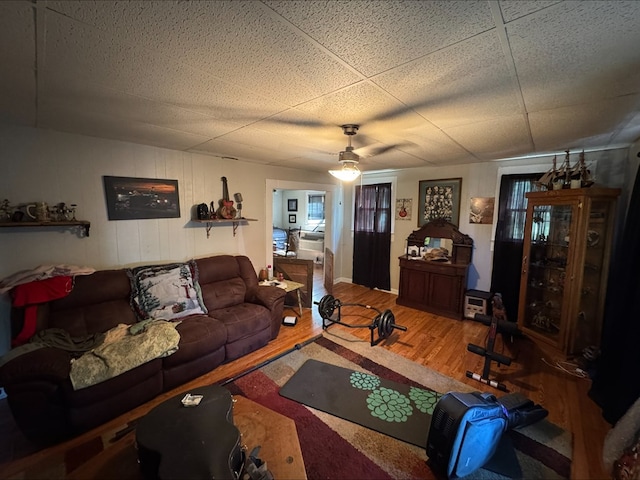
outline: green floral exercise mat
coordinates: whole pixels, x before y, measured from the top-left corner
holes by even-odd
[[[325,412],[417,446],[424,447],[425,445],[434,407],[442,395],[434,391],[410,385],[394,382],[368,373],[356,371],[311,359],[306,361],[280,390],[280,395],[305,405]]]

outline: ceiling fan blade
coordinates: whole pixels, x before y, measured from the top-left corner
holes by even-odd
[[[410,142],[403,142],[389,145],[375,146],[367,146],[359,148],[355,151],[357,154],[364,158],[380,155],[390,151],[410,144]]]
[[[296,120],[281,118],[273,117],[269,117],[261,120],[279,124],[285,125],[308,127],[316,128],[317,127],[327,127],[329,124],[320,121],[312,120]]]
[[[397,145],[387,145],[382,147],[376,148],[372,154],[373,155],[379,155],[387,152],[399,146],[399,144],[395,144]]]

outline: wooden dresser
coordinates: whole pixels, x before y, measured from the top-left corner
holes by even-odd
[[[399,292],[396,303],[402,305],[457,319],[463,319],[463,308],[466,289],[468,268],[471,261],[473,245],[473,240],[468,236],[459,232],[456,226],[440,218],[425,225],[411,234],[407,240],[407,253],[399,257],[400,265],[400,273]],[[425,252],[425,239],[428,244],[431,239],[449,239],[452,246],[447,261],[432,261],[422,259]]]

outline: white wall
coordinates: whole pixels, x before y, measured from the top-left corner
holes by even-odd
[[[266,199],[267,177],[304,183],[317,178],[317,174],[298,170],[265,166],[158,148],[37,129],[0,125],[0,200],[6,198],[14,205],[42,201],[52,204],[61,202],[78,204],[76,218],[91,221],[90,237],[81,239],[71,231],[51,228],[0,228],[0,278],[43,264],[68,264],[89,266],[98,269],[115,268],[183,260],[217,254],[243,254],[250,257],[256,268],[267,263],[265,244],[271,245],[271,224],[265,227],[267,207]],[[154,178],[178,179],[181,218],[108,221],[102,175]],[[238,228],[235,238],[231,225],[213,226],[208,239],[204,225],[191,222],[193,205],[213,201],[216,205],[222,196],[222,176],[227,176],[230,196],[239,191],[243,196],[243,217],[258,219]],[[0,355],[8,348],[9,328],[8,297],[5,293],[0,302]]]
[[[0,228],[0,278],[43,264],[63,263],[89,266],[99,269],[183,260],[217,254],[244,254],[250,257],[256,268],[271,262],[271,235],[274,215],[271,195],[274,189],[313,190],[327,191],[327,209],[332,211],[326,227],[325,244],[335,252],[334,272],[337,279],[350,280],[352,268],[353,184],[341,184],[328,175],[320,178],[315,172],[265,166],[146,146],[29,128],[0,125],[0,199],[7,198],[13,204],[43,201],[53,204],[61,202],[78,204],[77,218],[91,221],[90,238],[80,238],[67,230]],[[418,184],[420,180],[462,177],[460,230],[474,239],[473,261],[468,287],[489,290],[491,270],[491,225],[468,224],[470,197],[495,196],[499,167],[529,164],[530,160],[518,162],[499,162],[445,167],[427,167],[365,176],[367,182],[387,181],[391,177],[394,184],[394,198],[413,198],[412,221],[395,221],[392,240],[391,277],[392,290],[397,291],[399,272],[397,257],[404,253],[406,237],[418,227]],[[178,179],[181,211],[181,218],[116,221],[108,221],[102,181],[102,175]],[[222,196],[221,176],[227,176],[230,196],[239,191],[243,196],[243,216],[257,220],[239,228],[234,238],[231,226],[214,226],[208,240],[204,225],[191,222],[193,205],[218,201]],[[633,180],[628,177],[637,167],[637,158],[629,165],[629,152],[625,150],[587,153],[587,163],[598,159],[597,181],[603,185],[632,188]],[[0,296],[0,355],[8,348],[8,296]],[[543,171],[552,166],[549,158],[539,160]],[[625,207],[629,195],[625,190],[621,202]]]
[[[282,201],[280,205],[281,210],[279,213],[281,218],[281,222],[277,226],[284,229],[304,227],[306,220],[305,216],[306,210],[306,198],[307,190],[282,190]],[[289,200],[297,200],[297,209],[294,211],[289,211],[288,206]],[[295,215],[295,222],[291,223],[289,220],[290,215]]]
[[[472,263],[470,267],[467,288],[490,291],[493,254],[493,239],[497,214],[500,175],[519,172],[545,172],[552,167],[552,157],[529,159],[461,165],[445,167],[427,167],[364,175],[363,183],[368,184],[382,183],[393,181],[392,201],[395,206],[395,198],[412,198],[412,221],[395,221],[393,226],[390,270],[392,291],[397,292],[399,281],[399,264],[398,257],[405,253],[406,239],[412,231],[418,229],[418,193],[420,180],[462,178],[459,230],[473,239],[474,243]],[[626,148],[608,151],[590,152],[585,153],[586,162],[595,172],[597,185],[624,189],[620,199],[619,218],[624,218],[624,207],[627,202],[627,189],[633,188],[633,181],[629,182],[629,152]],[[353,208],[345,208],[345,233],[340,247],[343,254],[339,271],[344,279],[350,279],[352,274],[353,242]],[[474,197],[495,197],[496,200],[493,225],[483,224],[474,224],[469,222],[470,199]],[[357,181],[344,189],[346,206],[352,205]],[[571,159],[572,164],[578,160],[578,155],[573,155]],[[558,156],[559,164],[563,158]]]
[[[399,281],[399,264],[398,257],[406,252],[406,239],[413,231],[418,229],[419,213],[418,208],[419,180],[462,178],[459,230],[463,233],[469,235],[474,241],[473,259],[469,273],[468,288],[486,290],[490,289],[492,255],[490,246],[491,232],[491,225],[469,224],[469,198],[474,197],[494,197],[495,191],[498,163],[497,162],[435,168],[431,167],[401,170],[396,172],[366,175],[363,183],[382,183],[390,181],[390,176],[395,178],[395,190],[392,194],[393,206],[396,198],[407,198],[412,199],[411,221],[395,221],[393,226],[390,269],[392,290],[397,292]],[[343,274],[350,276],[352,269],[351,261],[352,255],[352,239],[349,245],[343,245],[351,254],[344,257],[349,259],[349,265],[342,265]],[[350,189],[344,190],[350,194],[350,202],[353,203],[355,185]],[[350,217],[350,226],[354,222]]]

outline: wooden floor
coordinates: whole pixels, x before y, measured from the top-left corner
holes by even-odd
[[[492,365],[491,377],[505,384],[510,391],[520,392],[549,410],[549,420],[572,432],[574,441],[572,479],[595,479],[610,478],[601,461],[603,441],[610,426],[602,419],[600,409],[587,396],[591,381],[570,375],[552,366],[557,359],[551,354],[544,352],[528,339],[520,338],[504,343],[499,336],[495,350],[514,359],[509,367]],[[406,332],[397,331],[388,339],[373,348],[387,349],[481,390],[499,392],[466,377],[466,371],[481,372],[484,363],[482,358],[467,351],[467,343],[485,345],[488,327],[470,320],[455,320],[396,305],[395,295],[345,283],[334,285],[333,296],[344,304],[351,303],[370,305],[382,311],[389,309],[393,312],[396,323],[408,327]],[[67,449],[99,433],[130,419],[137,418],[165,399],[197,386],[208,384],[232,377],[273,357],[322,332],[322,321],[315,305],[313,309],[306,309],[295,327],[282,327],[278,338],[261,349],[233,362],[221,366],[210,373],[161,396],[125,415],[76,439],[52,448]],[[368,323],[375,317],[375,311],[360,307],[343,307],[342,318],[344,322]],[[369,341],[370,333],[369,328],[349,328],[335,324],[328,330],[341,329]],[[314,287],[314,300],[318,301],[325,293],[319,275]],[[0,425],[7,427],[10,422],[6,417],[6,407],[0,410]],[[21,456],[20,450],[15,449],[14,459]],[[11,430],[3,427],[3,434]]]

